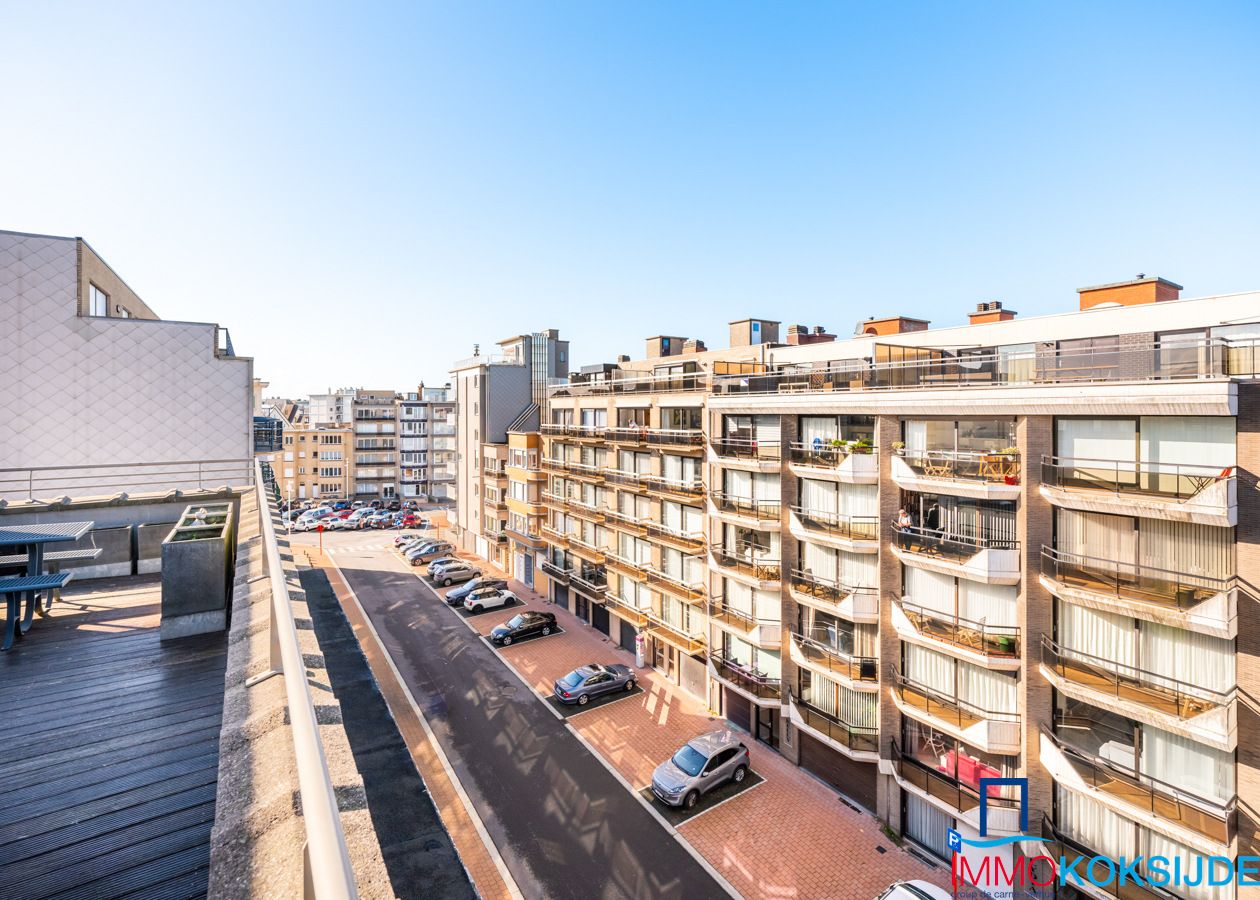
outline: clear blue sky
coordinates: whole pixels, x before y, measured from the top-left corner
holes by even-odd
[[[276,391],[295,395],[339,384],[400,388],[445,380],[448,362],[514,333],[558,326],[580,364],[643,353],[642,338],[664,331],[726,344],[726,321],[754,314],[849,332],[861,316],[901,312],[952,325],[979,299],[999,298],[1026,315],[1072,308],[1075,287],[1149,273],[1181,281],[1189,296],[1260,288],[1260,13],[1257,3],[909,4],[451,3],[436,4],[196,4],[10,4],[3,12],[0,47],[5,102],[0,114],[0,228],[85,236],[164,317],[220,321]]]

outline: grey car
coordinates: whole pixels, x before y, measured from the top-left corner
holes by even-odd
[[[631,692],[636,686],[637,679],[633,671],[627,666],[620,664],[604,664],[592,663],[575,669],[555,682],[553,688],[555,697],[560,703],[568,705],[586,705],[591,699],[609,693],[621,691]]]
[[[444,586],[449,586],[455,583],[468,581],[481,576],[481,570],[462,560],[458,560],[434,570],[431,568],[430,575],[434,583]]]
[[[749,771],[750,757],[747,746],[732,731],[722,730],[702,735],[691,740],[654,771],[651,788],[654,795],[666,805],[692,809],[703,794],[731,781],[737,784],[745,779]]]
[[[406,556],[414,567],[430,562],[439,557],[449,555],[455,551],[450,543],[443,541],[408,552]]]

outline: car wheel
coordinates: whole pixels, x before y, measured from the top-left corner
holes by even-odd
[[[636,686],[636,679],[630,679],[626,684],[624,690],[627,692],[634,690]]]
[[[745,778],[747,774],[747,767],[743,765],[739,765],[732,775],[732,781],[736,784],[740,784]]]
[[[589,701],[589,696],[585,694],[579,695],[578,705],[582,706],[586,705]]]
[[[448,578],[445,578],[443,582],[443,586],[448,586],[448,587],[453,583],[452,579]]]
[[[693,790],[686,795],[683,802],[684,807],[689,810],[694,808],[698,801],[699,797],[698,791]]]
[[[550,626],[544,626],[541,631],[542,636],[548,636],[551,632]]]
[[[511,635],[506,635],[502,640],[503,645],[506,646],[511,644],[513,639]]]

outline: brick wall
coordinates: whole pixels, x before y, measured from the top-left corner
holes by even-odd
[[[902,575],[900,562],[891,550],[894,540],[892,524],[900,506],[900,489],[892,478],[892,443],[902,440],[900,419],[895,416],[881,416],[876,421],[875,443],[880,456],[879,507],[881,540],[879,570],[880,600],[880,672],[881,684],[880,707],[880,751],[882,760],[890,760],[892,756],[891,742],[900,736],[901,716],[892,700],[892,669],[900,668],[901,642],[892,624],[890,595],[900,596]],[[901,824],[900,790],[890,775],[879,778],[877,802],[879,815],[896,832],[900,832]]]
[[[1240,382],[1238,386],[1237,449],[1238,473],[1238,515],[1236,561],[1239,582],[1237,656],[1237,675],[1239,690],[1238,713],[1237,788],[1239,798],[1238,855],[1260,853],[1260,495],[1260,384]]]

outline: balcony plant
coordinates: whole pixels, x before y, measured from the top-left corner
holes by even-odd
[[[901,454],[905,449],[906,445],[904,441],[895,441],[890,445],[895,453]]]
[[[869,454],[873,452],[873,447],[870,441],[865,438],[861,438],[849,443],[849,449],[850,453],[861,454]]]

